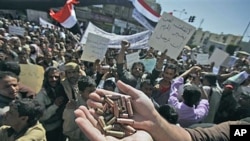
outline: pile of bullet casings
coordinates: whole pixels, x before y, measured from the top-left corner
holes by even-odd
[[[134,121],[135,120],[131,119],[133,116],[133,111],[131,103],[131,97],[127,96],[117,95],[108,95],[104,96],[104,102],[103,109],[96,109],[96,113],[98,114],[98,124],[100,129],[99,129],[103,134],[115,137],[120,138],[134,134],[137,131],[130,125],[133,125]]]

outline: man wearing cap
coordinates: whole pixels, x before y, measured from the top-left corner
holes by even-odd
[[[80,66],[77,64],[73,62],[70,62],[65,65],[65,79],[62,81],[63,89],[70,101],[71,100],[77,100],[79,90],[78,89],[78,78],[80,77],[81,73]]]

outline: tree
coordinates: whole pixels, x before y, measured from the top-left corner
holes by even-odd
[[[226,52],[230,55],[234,55],[235,50],[239,47],[235,45],[228,45],[226,48]]]
[[[212,45],[209,47],[209,53],[212,53],[214,51],[215,47],[216,46]]]

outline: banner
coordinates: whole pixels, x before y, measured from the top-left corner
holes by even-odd
[[[39,17],[39,22],[42,27],[43,27],[52,29],[56,26],[52,24],[43,19],[44,18]]]
[[[108,47],[109,48],[113,48],[120,49],[121,47],[121,41],[124,40],[128,40],[131,44],[130,49],[140,49],[147,48],[148,46],[147,44],[152,32],[148,30],[149,31],[144,31],[136,34],[130,35],[118,35],[113,33],[109,33],[97,27],[90,22],[89,23],[87,28],[85,31],[84,35],[83,35],[81,40],[80,43],[85,44],[89,33],[92,33],[106,38],[110,39],[110,41]]]

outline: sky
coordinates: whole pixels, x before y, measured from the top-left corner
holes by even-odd
[[[165,12],[172,12],[175,17],[182,19],[187,22],[190,16],[196,16],[195,21],[190,24],[196,27],[196,28],[201,27],[205,31],[210,31],[211,33],[224,34],[230,34],[244,36],[243,41],[250,41],[250,27],[248,28],[247,27],[250,21],[250,0],[156,0],[156,2],[160,4],[162,9],[162,13]],[[244,35],[245,29],[249,29],[246,32]],[[201,24],[202,19],[205,21]]]

